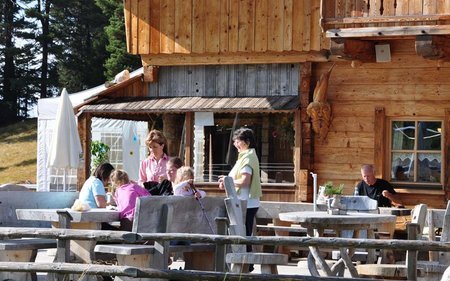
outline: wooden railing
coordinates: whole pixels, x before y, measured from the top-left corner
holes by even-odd
[[[194,242],[200,242],[215,243],[218,248],[223,248],[228,244],[244,244],[277,246],[281,245],[306,247],[311,246],[319,246],[329,248],[338,248],[342,247],[355,248],[381,249],[404,250],[409,252],[408,256],[415,261],[407,261],[408,271],[414,274],[416,270],[416,251],[435,251],[450,252],[450,244],[442,242],[411,240],[350,239],[330,237],[315,238],[311,237],[247,237],[227,235],[187,234],[163,233],[135,233],[116,231],[56,229],[11,228],[2,227],[0,231],[0,239],[9,239],[27,237],[52,238],[62,241],[73,240],[113,241],[126,243],[159,240],[186,240]],[[127,266],[116,266],[85,264],[55,263],[0,262],[0,271],[15,272],[47,272],[63,274],[74,273],[93,275],[118,276],[127,276],[137,278],[153,278],[187,280],[298,280],[320,280],[322,277],[317,277],[297,275],[275,275],[235,274],[231,273],[187,270],[182,271],[164,270],[157,270],[149,268],[139,268]],[[356,281],[369,279],[351,278],[353,279],[328,277],[327,280],[351,280]]]
[[[409,0],[345,0],[341,1],[329,0],[322,0],[321,7],[321,25],[324,30],[336,28],[377,26],[406,25],[439,25],[448,24],[450,20],[450,1],[444,1],[418,0],[413,1]]]

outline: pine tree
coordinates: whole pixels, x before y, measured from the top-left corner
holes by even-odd
[[[109,24],[104,28],[108,39],[108,43],[106,49],[109,55],[104,65],[106,69],[105,74],[108,80],[113,79],[115,75],[125,69],[132,71],[141,67],[141,61],[139,56],[127,53],[124,21],[123,2],[114,0],[96,0],[96,4],[101,8],[103,12],[109,19]]]
[[[56,74],[56,70],[55,61],[51,59],[57,53],[52,42],[55,40],[54,35],[51,31],[50,20],[50,13],[53,6],[53,0],[21,0],[26,5],[25,12],[28,20],[33,26],[33,33],[34,31],[32,50],[36,57],[40,57],[36,61],[35,71],[38,76],[38,87],[39,97],[42,98],[50,97],[59,91],[58,78]]]
[[[68,92],[73,92],[83,90],[100,84],[105,82],[104,69],[103,65],[107,56],[105,48],[106,41],[106,37],[103,30],[108,20],[92,0],[74,0],[70,1],[62,0],[54,0],[54,6],[50,13],[51,15],[51,28],[55,35],[55,42],[60,51],[56,53],[57,67],[60,85],[67,88]]]
[[[15,0],[0,1],[0,99],[0,126],[7,125],[27,117],[30,105],[35,101],[34,90],[34,85],[27,82],[33,80],[35,76],[32,67],[34,56],[31,51],[30,45],[24,42],[30,37],[29,31],[30,26],[25,20],[21,8]]]

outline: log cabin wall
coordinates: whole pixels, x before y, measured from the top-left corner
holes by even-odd
[[[331,180],[336,184],[344,183],[346,194],[351,194],[356,182],[360,180],[360,165],[367,163],[376,163],[379,157],[386,159],[386,155],[378,155],[375,148],[377,126],[375,126],[375,109],[384,109],[385,118],[400,117],[415,117],[433,118],[443,120],[443,125],[448,124],[448,110],[450,106],[450,64],[442,62],[423,59],[415,53],[414,40],[391,40],[390,45],[392,60],[388,63],[370,63],[352,64],[348,61],[338,61],[330,77],[328,92],[328,101],[332,107],[332,121],[326,141],[322,144],[315,140],[314,147],[314,169],[318,174],[319,185]],[[403,196],[407,205],[426,203],[430,206],[444,208],[446,204],[446,195],[444,190],[421,190],[405,188],[401,189],[396,188]],[[322,73],[328,70],[332,63],[318,63],[313,66],[313,75],[317,80]],[[448,173],[448,168],[443,159],[442,173]],[[443,133],[444,147],[448,146],[449,140]],[[378,171],[383,177],[387,180],[386,171]],[[443,158],[449,157],[448,152]],[[383,141],[388,139],[387,134]],[[449,185],[448,178],[445,183]]]
[[[325,61],[326,57],[319,52],[328,48],[329,42],[321,32],[319,23],[320,9],[320,0],[304,0],[300,1],[286,0],[197,0],[193,1],[177,0],[151,0],[146,1],[130,0],[124,0],[124,10],[128,52],[135,54],[140,54],[144,65],[193,64],[221,64],[279,62],[296,62],[308,60],[318,60]]]

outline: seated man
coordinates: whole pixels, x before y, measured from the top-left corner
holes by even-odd
[[[361,173],[363,180],[357,185],[358,189],[359,195],[365,195],[377,201],[378,203],[378,207],[392,207],[390,206],[399,207],[403,207],[399,197],[390,183],[382,179],[375,178],[374,173],[374,169],[373,165],[366,165],[361,166]]]

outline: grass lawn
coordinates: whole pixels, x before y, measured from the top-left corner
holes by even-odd
[[[37,119],[33,118],[5,127],[0,128],[0,184],[9,183],[36,183],[37,138]]]

